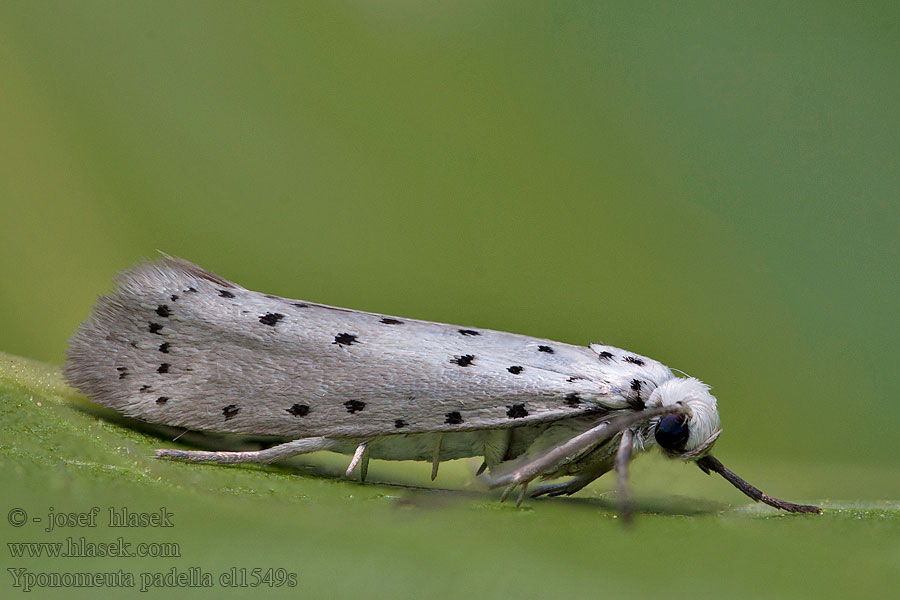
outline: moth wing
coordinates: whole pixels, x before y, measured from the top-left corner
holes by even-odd
[[[116,289],[98,301],[91,315],[70,341],[65,372],[68,382],[100,403],[142,420],[202,430],[289,436],[319,436],[355,438],[400,433],[473,430],[521,426],[599,412],[636,409],[668,370],[658,363],[609,346],[583,347],[510,333],[363,312],[253,292],[183,260],[167,258],[139,265],[119,276]],[[643,389],[635,389],[634,380],[642,381]]]

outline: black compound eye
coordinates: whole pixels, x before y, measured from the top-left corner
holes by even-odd
[[[686,421],[685,415],[670,414],[662,417],[658,423],[656,428],[655,437],[658,444],[662,447],[669,450],[680,452],[683,450],[689,437],[689,430]]]

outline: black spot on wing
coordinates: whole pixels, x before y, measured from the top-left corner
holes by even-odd
[[[539,345],[538,347],[538,351],[541,352],[553,354],[555,350],[551,347],[546,345]]]
[[[507,413],[508,418],[512,419],[523,418],[528,416],[528,412],[525,407],[524,402],[519,404],[514,404],[510,406],[507,406]]]
[[[198,293],[198,290],[193,287],[189,287],[183,291],[185,292],[183,293]]]
[[[167,305],[158,305],[155,312],[161,317],[169,317],[171,313]]]
[[[164,353],[169,353],[170,346],[170,342],[163,342],[158,348],[159,352]]]
[[[267,312],[266,314],[259,317],[259,322],[265,325],[272,326],[274,327],[280,320],[284,318],[284,315],[280,313],[271,313]]]
[[[480,332],[474,330],[466,329],[459,329],[458,331],[461,335],[466,336],[477,336],[481,335]]]
[[[292,303],[292,306],[299,308],[307,308],[309,305],[305,303]]]
[[[630,407],[634,409],[639,411],[645,409],[645,404],[643,400],[639,397],[630,397],[626,399],[626,401]]]
[[[633,356],[626,356],[624,359],[626,362],[634,364],[639,366],[643,366],[645,364],[643,360]]]
[[[522,366],[515,365],[507,368],[507,371],[515,375],[521,374],[523,370]]]
[[[643,410],[645,407],[645,402],[641,397],[642,383],[643,382],[637,379],[633,379],[630,386],[631,390],[635,392],[634,394],[630,394],[626,401],[630,406],[636,410]]]
[[[169,371],[170,364],[168,363],[161,363],[156,371],[161,374],[168,373]]]
[[[232,418],[237,415],[240,409],[237,405],[231,405],[226,406],[222,410],[223,415],[226,421]]]
[[[609,360],[615,357],[614,356],[613,354],[607,351],[603,351],[599,353],[598,354],[598,358],[601,360]]]
[[[461,367],[467,367],[474,363],[473,362],[475,358],[473,355],[467,354],[468,355],[457,356],[450,360],[450,362],[456,364]]]
[[[357,339],[357,335],[348,333],[340,333],[334,337],[332,344],[336,344],[340,346],[349,346],[355,343],[359,343]]]
[[[310,406],[303,404],[296,403],[286,410],[288,413],[296,417],[304,417],[308,415],[310,411]]]
[[[400,429],[408,426],[408,424],[405,420],[401,419],[396,419],[394,423],[395,428]]]
[[[170,398],[165,396],[161,396],[156,399],[156,403],[160,405],[167,403]]]
[[[385,317],[385,318],[380,319],[380,323],[388,325],[396,325],[403,324],[403,322],[399,320],[392,318]]]
[[[351,400],[343,403],[346,408],[348,413],[352,413],[351,414],[362,411],[365,407],[365,403],[357,400]]]
[[[142,385],[139,390],[140,393],[147,393],[152,390],[152,386],[148,385]]]
[[[570,407],[578,407],[582,402],[581,398],[580,398],[579,394],[575,393],[571,393],[565,396],[565,401],[566,405]]]
[[[170,297],[170,298],[172,302],[176,302],[179,298],[180,297],[176,294],[172,294]]]
[[[220,289],[219,292],[219,296],[225,298],[235,298],[235,295],[229,291]]]
[[[454,411],[446,413],[445,418],[445,423],[453,425],[458,424],[462,424],[463,420],[460,413],[457,411]]]
[[[159,333],[163,327],[161,324],[150,322],[148,325],[148,329],[150,333],[160,335],[162,335]]]
[[[123,379],[127,377],[128,375],[128,371],[127,367],[122,366],[115,368],[118,372],[118,377],[119,379]]]

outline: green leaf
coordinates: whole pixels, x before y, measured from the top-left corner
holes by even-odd
[[[91,404],[63,384],[58,368],[0,353],[0,479],[7,520],[3,532],[7,544],[27,542],[125,542],[135,552],[139,543],[170,544],[180,556],[161,557],[35,558],[13,556],[10,547],[2,549],[5,566],[23,575],[42,573],[119,573],[133,576],[132,590],[154,584],[167,595],[178,582],[173,573],[208,575],[212,587],[191,590],[218,596],[228,577],[258,569],[265,593],[310,597],[525,597],[650,596],[714,598],[887,596],[896,581],[900,539],[900,505],[896,502],[825,502],[822,516],[787,515],[747,502],[723,482],[703,476],[697,469],[661,460],[637,461],[634,474],[639,511],[633,528],[623,527],[604,484],[596,484],[574,498],[527,500],[521,509],[497,502],[497,494],[485,490],[472,475],[478,462],[454,461],[442,466],[437,488],[428,481],[429,464],[373,462],[367,485],[339,478],[348,458],[334,455],[313,456],[265,467],[250,465],[220,466],[173,463],[152,458],[154,448],[171,445],[172,432],[131,421]],[[110,510],[121,516],[123,507],[132,513],[168,514],[173,527],[109,527]],[[807,480],[802,471],[778,481],[779,488],[805,488],[829,474],[813,471]],[[253,442],[196,436],[191,444],[234,446]],[[66,597],[95,597],[98,588],[72,588]],[[50,512],[74,514],[47,532]],[[21,526],[11,525],[13,508],[24,510],[29,520]],[[94,527],[78,525],[78,514],[88,515],[97,506]],[[297,587],[288,586],[290,573],[295,574]],[[15,579],[6,569],[8,588]]]

